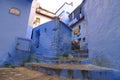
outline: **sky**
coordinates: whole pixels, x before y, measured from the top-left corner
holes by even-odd
[[[56,12],[60,7],[60,5],[61,7],[63,3],[64,5],[64,2],[70,3],[73,2],[73,5],[77,5],[76,6],[80,4],[82,1],[83,0],[38,0],[38,2],[39,2],[41,7],[53,12]]]

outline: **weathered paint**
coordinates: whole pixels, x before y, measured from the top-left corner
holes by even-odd
[[[36,53],[40,54],[44,56],[53,57],[64,54],[65,52],[65,54],[69,54],[71,50],[71,31],[65,24],[61,22],[57,19],[51,21],[41,25],[37,27],[33,30],[32,45],[32,51]]]
[[[15,43],[15,39],[18,37],[25,37],[26,32],[27,28],[29,14],[30,10],[31,2],[30,2],[26,0],[0,0],[0,9],[1,7],[0,16],[0,27],[1,25],[0,34],[0,65],[2,65],[10,53],[11,55],[14,54]],[[17,15],[10,14],[9,11],[10,8],[14,8],[12,7],[19,9],[20,11],[20,15],[17,16]]]
[[[119,10],[120,4],[120,0],[87,0],[84,7],[85,11],[86,18],[87,22],[88,38],[88,42],[89,52],[90,58],[92,63],[97,65],[102,66],[108,67],[115,68],[120,70],[120,62],[119,64],[120,58],[120,26],[120,8]]]
[[[67,67],[60,65],[63,67],[57,67],[57,65],[50,65],[49,67],[49,64],[39,65],[41,64],[33,64],[35,63],[31,64],[32,63],[28,64],[25,64],[25,67],[30,69],[35,70],[46,73],[46,74],[50,74],[51,75],[63,77],[75,79],[80,80],[119,80],[120,78],[120,72],[116,70],[106,68],[106,69],[102,67],[99,67],[99,69],[96,68],[99,66],[87,65],[86,64],[87,68],[85,69],[71,68],[67,68]],[[95,67],[91,69],[91,68],[87,66],[90,66]],[[68,66],[67,64],[66,66]]]

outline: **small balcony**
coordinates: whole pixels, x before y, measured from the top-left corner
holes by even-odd
[[[79,14],[78,17],[77,17],[70,21],[71,22],[67,25],[71,28],[77,24],[84,20],[85,16],[81,14]]]

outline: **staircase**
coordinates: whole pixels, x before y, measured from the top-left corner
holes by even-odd
[[[40,61],[40,62],[44,64],[44,63],[49,64],[88,64],[89,62],[89,60],[85,58],[73,58],[69,59],[65,59],[51,60],[47,60],[49,59],[44,60],[44,59]]]
[[[50,75],[62,77],[66,78],[70,78],[68,80],[74,79],[75,80],[120,80],[120,72],[116,70],[109,68],[101,67],[90,64],[89,63],[88,55],[86,51],[85,53],[84,51],[82,52],[74,52],[70,55],[73,55],[73,58],[67,59],[55,59],[51,60],[50,58],[50,60],[46,58],[47,59],[43,58],[43,59],[44,60],[39,63],[27,63],[26,62],[25,67],[30,69],[39,71]],[[82,55],[87,55],[85,56],[80,56]]]
[[[86,50],[74,50],[76,51],[72,51],[71,55],[74,57],[81,58],[88,58],[88,51]]]
[[[88,64],[82,65],[84,64],[78,64],[80,65],[76,64],[72,65],[73,64],[50,64],[34,63],[29,63],[25,64],[25,67],[30,69],[39,71],[50,75],[63,77],[72,79],[81,80],[120,80],[120,72],[112,69],[100,67],[94,65]]]

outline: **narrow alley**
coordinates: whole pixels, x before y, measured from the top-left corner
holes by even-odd
[[[0,80],[120,80],[120,34],[120,0],[0,0],[0,9],[1,7],[0,16],[0,72]]]

